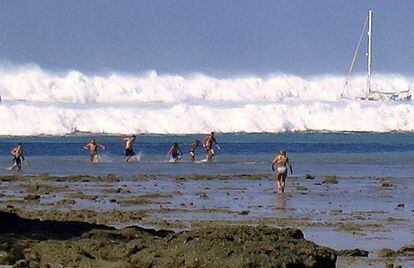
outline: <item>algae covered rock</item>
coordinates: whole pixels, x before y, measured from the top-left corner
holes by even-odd
[[[32,219],[23,219],[11,213],[1,212],[0,217],[0,242],[4,254],[3,262],[10,265],[23,265],[59,267],[329,267],[335,267],[337,255],[335,250],[317,245],[304,239],[303,233],[298,229],[291,228],[281,229],[271,227],[238,225],[232,226],[215,226],[205,225],[201,228],[178,232],[131,227],[118,230],[108,226],[77,222],[43,221]],[[10,222],[14,224],[1,224]]]

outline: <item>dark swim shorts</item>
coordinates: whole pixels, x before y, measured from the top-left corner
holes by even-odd
[[[134,149],[125,149],[125,156],[134,156],[135,154],[136,153],[132,150]]]
[[[20,165],[21,164],[21,160],[20,157],[13,156],[15,157],[13,157],[13,161],[16,165]]]

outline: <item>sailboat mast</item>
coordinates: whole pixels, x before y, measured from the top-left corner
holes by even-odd
[[[368,15],[368,38],[367,57],[367,90],[368,98],[371,94],[371,76],[372,56],[372,17],[373,13],[372,10],[369,10]]]

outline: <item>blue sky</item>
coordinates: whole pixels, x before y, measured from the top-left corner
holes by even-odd
[[[267,1],[219,0],[197,1],[150,0],[146,1],[105,1],[101,0],[69,1],[26,1],[0,0],[0,58],[18,64],[34,63],[48,70],[61,70],[74,69],[88,73],[100,73],[113,71],[134,73],[153,70],[163,73],[177,73],[200,72],[213,75],[291,73],[300,75],[345,74],[349,64],[367,12],[371,8],[374,12],[374,70],[378,72],[399,73],[407,75],[413,74],[414,52],[414,1]],[[364,57],[362,52],[358,60],[357,71],[364,71]]]

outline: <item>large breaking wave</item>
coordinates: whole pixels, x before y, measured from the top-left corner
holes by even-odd
[[[0,135],[38,135],[43,134],[58,135],[76,132],[111,133],[147,133],[170,134],[205,133],[214,130],[220,132],[271,132],[294,131],[414,131],[414,102],[375,102],[356,100],[352,97],[362,96],[366,83],[365,77],[361,75],[352,77],[347,92],[351,99],[339,99],[344,83],[344,76],[325,75],[309,77],[282,74],[220,78],[200,74],[178,75],[159,75],[154,71],[138,75],[113,73],[105,76],[93,76],[74,71],[62,73],[51,73],[34,66],[27,66],[16,68],[0,67],[0,93],[2,100],[0,107]],[[374,86],[379,90],[406,90],[411,86],[412,78],[396,75],[379,75],[374,78]]]

